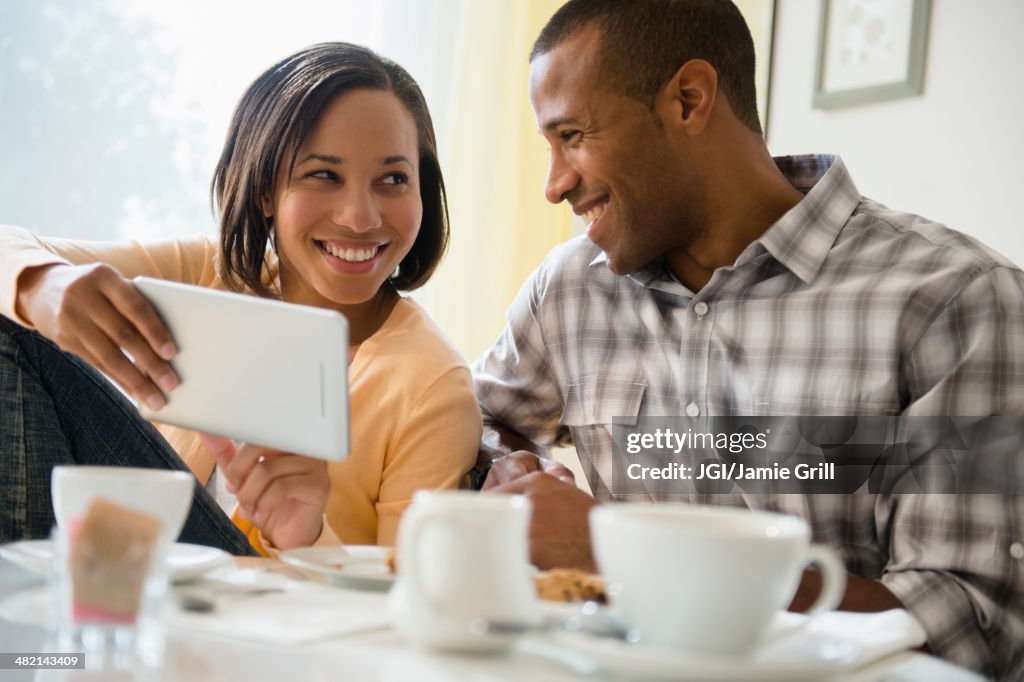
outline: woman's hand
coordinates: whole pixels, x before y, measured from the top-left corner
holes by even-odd
[[[213,456],[221,473],[226,478],[228,490],[236,495],[241,517],[250,519],[275,548],[282,550],[312,545],[321,533],[323,515],[330,489],[330,481],[326,462],[322,460],[278,451],[247,444],[236,448],[231,440],[203,434],[201,438],[204,446]]]
[[[177,387],[179,380],[169,362],[175,356],[175,348],[170,334],[153,307],[134,285],[112,268],[103,264],[77,265],[54,264],[27,269],[20,277],[16,304],[18,313],[42,334],[64,350],[79,356],[107,375],[131,396],[156,411],[167,403],[163,393]]]

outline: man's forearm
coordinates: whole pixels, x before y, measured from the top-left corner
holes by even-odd
[[[548,449],[535,443],[521,434],[501,424],[485,422],[483,434],[476,464],[468,475],[470,487],[479,490],[487,476],[492,463],[497,459],[513,452],[523,450],[535,453],[545,458],[550,456]]]
[[[535,453],[548,458],[549,452],[547,448],[538,444],[514,430],[498,423],[485,423],[481,446],[481,452],[486,451],[493,454],[489,461],[493,461],[494,458],[517,451],[523,450]]]
[[[838,610],[859,612],[877,612],[892,609],[903,608],[902,602],[887,588],[879,581],[848,574],[845,592],[837,608]],[[809,569],[805,571],[797,592],[790,606],[791,611],[805,612],[813,603],[821,592],[822,581],[821,572]]]
[[[904,608],[903,603],[880,581],[847,574],[847,586],[837,610],[859,612],[876,612]],[[799,612],[804,612],[809,608],[820,593],[822,585],[821,572],[809,569],[804,572],[803,578],[788,610]],[[919,646],[920,651],[929,652],[928,645]]]

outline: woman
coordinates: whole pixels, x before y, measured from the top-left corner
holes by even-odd
[[[18,228],[0,227],[0,313],[23,326],[0,320],[0,483],[14,502],[0,517],[0,540],[47,535],[52,524],[48,487],[50,467],[63,463],[188,467],[207,485],[214,469],[240,504],[234,518],[257,549],[282,549],[316,543],[393,544],[399,516],[417,488],[454,487],[475,461],[481,427],[468,370],[460,356],[419,307],[399,294],[426,283],[448,245],[447,208],[430,115],[418,86],[401,67],[359,46],[330,42],[310,47],[272,66],[247,89],[236,108],[210,191],[219,209],[220,239],[199,236],[148,243],[102,243],[39,239]],[[332,463],[245,445],[236,450],[229,442],[161,426],[162,438],[76,354],[114,379],[130,395],[158,409],[179,381],[172,370],[173,341],[154,311],[128,280],[140,274],[336,309],[348,317],[351,339],[349,359],[352,452],[344,462]],[[249,543],[217,508],[207,490],[197,486],[196,500],[181,539],[247,553]]]

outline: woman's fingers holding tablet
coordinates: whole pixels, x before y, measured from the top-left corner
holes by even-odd
[[[279,549],[285,549],[312,544],[320,534],[323,513],[330,490],[330,483],[326,461],[290,454],[244,444],[238,450],[228,468],[228,477],[236,491],[236,496],[243,515],[251,519],[260,529],[266,539]]]
[[[202,439],[204,444],[215,458],[219,469],[226,479],[228,492],[238,495],[239,490],[244,486],[253,469],[261,461],[273,452],[268,449],[248,444],[241,444],[236,448],[230,440],[222,438],[216,438],[204,435]],[[252,512],[251,508],[239,496],[239,503],[246,512]]]
[[[206,451],[214,458],[217,468],[227,481],[227,485],[231,486],[231,481],[227,477],[226,472],[236,453],[236,447],[231,439],[203,433],[198,433],[201,443]]]
[[[134,397],[144,401],[152,409],[159,409],[166,402],[162,393],[172,391],[180,382],[169,361],[176,354],[170,334],[152,306],[133,284],[108,267],[98,273],[96,284],[104,301],[98,306],[99,314],[93,319],[103,334],[100,342],[113,347],[105,349],[119,373],[115,378],[123,383]],[[120,363],[118,355],[132,359],[128,364]]]
[[[25,272],[18,296],[19,312],[44,335],[65,350],[76,354],[105,373],[133,397],[144,402],[152,409],[160,409],[166,402],[162,391],[172,390],[179,381],[168,360],[173,357],[174,349],[170,334],[153,308],[134,286],[114,269],[102,264],[81,265],[50,265]]]

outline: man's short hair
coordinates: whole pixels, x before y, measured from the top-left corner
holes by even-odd
[[[750,31],[737,7],[730,0],[570,0],[555,13],[540,33],[531,51],[530,60],[549,52],[580,30],[594,24],[602,31],[598,65],[603,83],[612,91],[639,100],[652,107],[655,95],[682,64],[693,59],[703,59],[717,70],[719,88],[726,95],[735,114],[751,130],[762,134],[757,109],[754,47]]]

